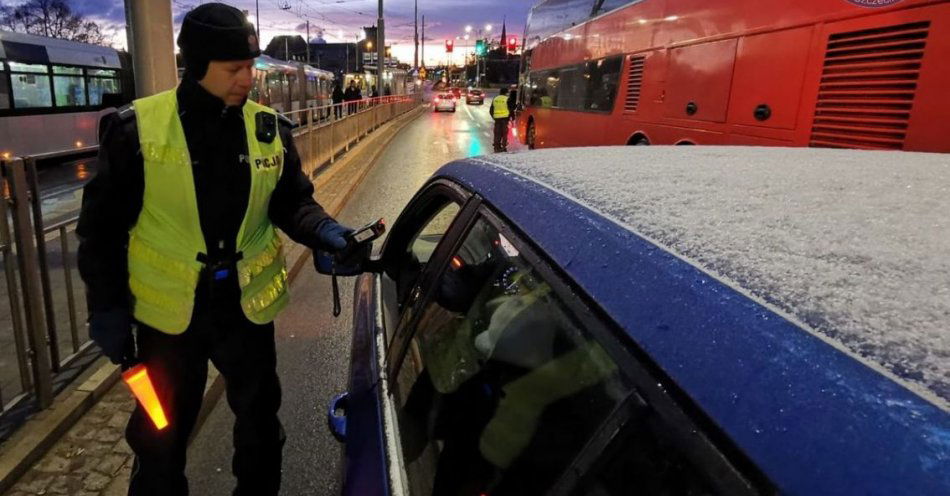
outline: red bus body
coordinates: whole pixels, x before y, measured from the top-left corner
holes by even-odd
[[[526,54],[522,77],[525,108],[518,121],[520,140],[539,147],[640,144],[683,144],[813,146],[950,152],[950,3],[943,0],[642,0],[594,18],[541,40]],[[550,95],[565,92],[565,76],[584,84],[570,68],[583,71],[587,82],[601,59],[620,68],[614,81],[603,75],[602,88],[587,89],[588,101],[592,91],[614,92],[612,105],[580,109],[582,96],[569,97],[562,106]]]

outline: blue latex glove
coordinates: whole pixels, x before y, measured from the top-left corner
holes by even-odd
[[[331,219],[326,219],[318,225],[316,232],[319,241],[327,251],[335,252],[344,249],[347,245],[346,235],[352,232],[353,229],[340,224]]]
[[[132,328],[132,319],[128,310],[123,308],[117,308],[106,311],[93,312],[89,320],[89,331],[90,337],[102,350],[104,355],[109,358],[112,363],[126,365],[132,365],[135,361],[135,346]]]

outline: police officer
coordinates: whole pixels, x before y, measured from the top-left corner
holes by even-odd
[[[507,152],[509,119],[510,113],[508,103],[508,88],[500,88],[500,94],[493,99],[490,108],[491,115],[494,120],[494,137],[493,144],[494,152]]]
[[[112,116],[101,143],[97,177],[86,186],[77,232],[80,237],[79,268],[87,286],[90,336],[113,362],[127,366],[140,362],[146,366],[171,425],[159,432],[140,406],[132,413],[125,435],[136,456],[130,482],[130,495],[185,495],[188,491],[185,469],[186,444],[201,406],[209,359],[225,378],[227,400],[235,415],[233,471],[238,483],[234,495],[276,495],[279,491],[284,432],[277,415],[282,397],[276,369],[274,318],[288,302],[287,273],[277,228],[309,248],[332,252],[345,248],[348,229],[334,221],[313,198],[313,186],[303,173],[289,124],[271,109],[246,99],[252,84],[253,60],[260,52],[254,30],[240,10],[214,2],[197,7],[185,16],[178,40],[186,66],[179,88],[137,100]]]

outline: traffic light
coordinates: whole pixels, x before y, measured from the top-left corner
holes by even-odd
[[[517,36],[510,36],[507,41],[507,52],[510,53],[515,53],[516,50],[518,45],[518,41]]]
[[[475,52],[477,56],[485,56],[487,52],[486,41],[481,39],[476,41],[475,48]]]
[[[445,49],[446,53],[451,53],[453,52],[454,44],[454,40],[448,39],[446,40],[445,41]]]

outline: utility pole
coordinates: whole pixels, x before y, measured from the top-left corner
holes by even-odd
[[[170,2],[143,2],[132,0],[125,0],[128,44],[133,61],[133,70],[135,77],[135,95],[140,98],[173,88],[177,85],[178,77],[174,52],[173,25]]]
[[[260,28],[261,20],[259,10],[259,0],[255,0],[256,9],[255,22],[256,31],[258,43],[261,44],[260,33]]]
[[[381,96],[383,93],[383,82],[385,70],[385,51],[384,17],[383,0],[379,0],[378,5],[377,41],[377,54],[378,58],[377,67],[377,89]]]
[[[414,59],[414,68],[417,72],[419,68],[419,40],[418,17],[418,0],[415,0],[414,5],[414,20],[415,26],[414,33],[414,42],[415,46]]]
[[[422,66],[425,66],[425,58],[424,54],[425,42],[425,17],[423,14],[422,19],[422,40],[421,52]]]
[[[307,60],[306,64],[310,64],[310,39],[309,18],[306,22],[306,34],[307,32],[306,45],[307,49],[306,54]]]

